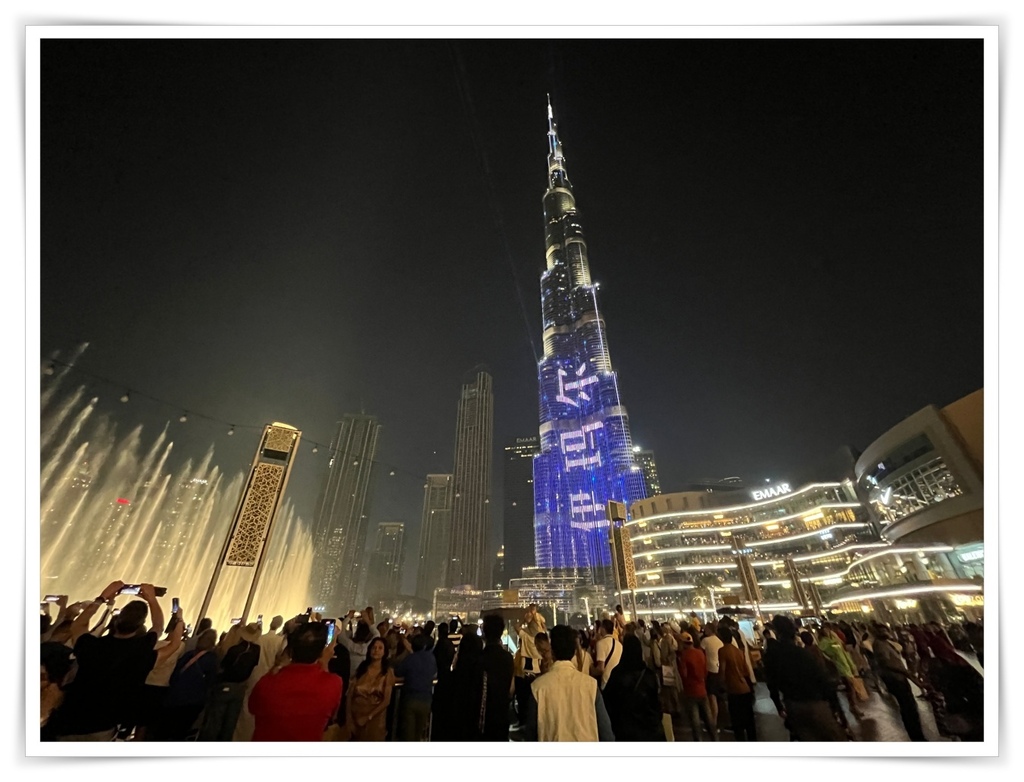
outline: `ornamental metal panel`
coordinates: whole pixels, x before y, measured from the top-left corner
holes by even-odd
[[[274,511],[279,490],[285,474],[285,467],[266,463],[256,464],[231,540],[225,564],[232,566],[253,567],[256,563],[259,552]]]

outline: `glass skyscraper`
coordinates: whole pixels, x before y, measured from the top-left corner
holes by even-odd
[[[374,416],[349,414],[338,422],[338,432],[331,446],[331,455],[325,480],[314,511],[314,538],[315,544],[312,591],[314,602],[322,611],[343,612],[357,605],[360,580],[365,570],[365,552],[374,462],[380,425]]]
[[[452,496],[452,474],[428,474],[424,486],[424,498],[421,522],[416,594],[423,599],[432,600],[435,588],[443,586],[446,578],[451,530]]]
[[[402,591],[402,573],[404,566],[404,522],[381,522],[377,528],[374,548],[369,557],[366,592],[368,601],[374,605],[381,605],[396,598]]]
[[[492,461],[493,413],[492,376],[481,364],[468,373],[463,381],[458,409],[453,476],[453,489],[449,554],[445,575],[446,585],[450,587],[470,585],[480,590],[490,581],[491,565],[489,554],[491,469]]]
[[[645,496],[643,475],[634,461],[627,413],[621,399],[606,340],[605,327],[598,305],[598,286],[591,281],[585,240],[551,106],[548,102],[548,187],[544,197],[546,268],[541,277],[541,294],[544,355],[538,366],[541,452],[534,461],[535,553],[538,567],[588,570],[596,582],[609,582],[612,562],[605,502],[615,500],[629,505]]]
[[[518,437],[505,446],[503,514],[504,567],[507,579],[522,577],[522,568],[535,565],[534,524],[534,492],[533,469],[534,456],[540,452],[539,436],[533,435],[525,437]]]

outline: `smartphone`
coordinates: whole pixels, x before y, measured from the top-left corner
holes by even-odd
[[[167,589],[166,587],[158,587],[154,586],[154,595],[157,597],[162,597],[166,595]]]
[[[263,615],[259,614],[256,621],[257,623],[258,624],[262,626],[263,622]]]
[[[46,603],[55,603],[59,601],[60,597],[59,595],[46,595],[44,599]]]
[[[179,597],[173,597],[172,600],[172,614],[178,614],[180,609],[179,601]]]
[[[327,628],[327,640],[326,645],[330,645],[333,641],[336,629],[335,619],[325,619],[321,621]]]
[[[185,630],[185,636],[190,638],[192,630],[192,626],[191,624],[187,624]]]
[[[237,618],[233,618],[231,621],[231,625],[233,626],[240,625],[242,621],[241,617]]]
[[[111,617],[116,617],[121,613],[121,609],[118,608],[113,610],[111,615],[113,616]]]
[[[312,606],[308,607],[307,606],[307,611],[305,612],[307,616],[311,615],[313,610]]]
[[[125,585],[120,589],[118,594],[125,595],[138,595],[142,586],[138,584],[132,584],[130,585]]]

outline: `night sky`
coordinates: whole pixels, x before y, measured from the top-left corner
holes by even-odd
[[[169,420],[177,457],[200,454],[214,441],[219,465],[232,472],[248,468],[256,433],[193,417],[179,424],[182,408],[241,425],[284,420],[326,445],[341,414],[363,410],[380,417],[382,474],[370,521],[405,520],[409,565],[414,565],[424,474],[451,470],[460,379],[477,362],[491,367],[495,392],[495,498],[501,495],[501,446],[537,431],[536,351],[540,345],[539,277],[544,265],[542,197],[546,184],[546,93],[551,95],[603,308],[610,350],[636,443],[654,449],[665,492],[695,480],[738,475],[749,481],[818,479],[839,447],[863,448],[898,421],[928,404],[945,405],[983,385],[982,48],[981,40],[701,40],[451,41],[47,40],[42,45],[41,359],[88,341],[79,369],[116,382],[112,387],[81,376],[128,428],[142,422],[153,436]],[[297,460],[288,494],[308,522],[327,459],[304,448]],[[117,403],[124,386],[170,401]]]

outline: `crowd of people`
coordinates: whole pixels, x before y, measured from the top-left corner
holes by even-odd
[[[917,700],[927,697],[940,727],[960,719],[965,738],[981,738],[981,677],[960,652],[972,651],[983,662],[982,627],[826,623],[809,625],[782,615],[745,632],[728,616],[704,625],[694,613],[684,622],[628,621],[621,607],[589,628],[547,627],[543,614],[532,604],[509,628],[501,615],[486,615],[478,625],[458,621],[409,625],[375,617],[373,607],[326,619],[309,610],[288,619],[235,624],[219,633],[205,617],[192,630],[176,600],[168,622],[152,584],[140,585],[137,598],[118,611],[112,606],[126,585],[115,580],[93,600],[68,605],[66,596],[56,596],[57,617],[41,614],[41,738],[50,741],[509,741],[612,741],[721,740],[726,731],[737,741],[757,741],[754,701],[761,680],[793,740],[851,740],[864,703],[874,696],[894,702],[910,740],[924,740]]]

